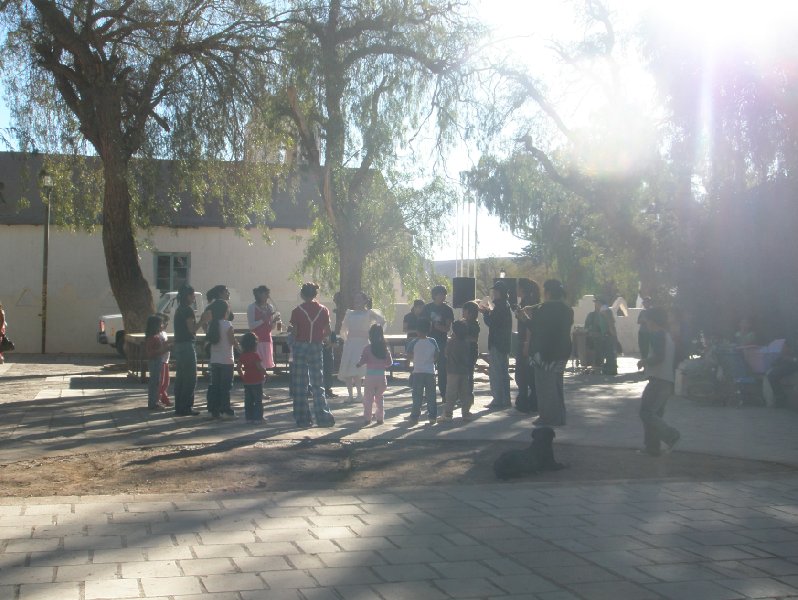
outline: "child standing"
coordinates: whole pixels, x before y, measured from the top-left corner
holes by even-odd
[[[376,412],[375,416],[377,424],[384,424],[384,393],[387,388],[387,383],[385,371],[392,363],[392,357],[385,340],[381,324],[373,324],[369,330],[369,345],[363,349],[360,361],[356,364],[357,368],[366,367],[363,402],[364,410],[363,416],[366,426],[371,423],[373,405],[376,401]]]
[[[167,393],[169,382],[169,365],[170,351],[165,331],[166,325],[166,320],[163,315],[155,314],[148,317],[145,334],[145,352],[148,359],[148,370],[149,374],[148,389],[148,410],[162,410],[172,405]]]
[[[466,322],[461,320],[454,323],[452,327],[453,334],[447,343],[446,352],[448,375],[447,387],[444,410],[444,414],[438,418],[438,423],[451,421],[456,403],[459,399],[464,422],[471,420],[470,410],[473,404],[473,381],[470,376],[473,372],[473,363],[471,359],[471,350],[468,338],[468,326]]]
[[[230,405],[230,392],[232,387],[234,364],[234,348],[237,344],[234,335],[233,323],[228,319],[229,311],[229,305],[225,300],[216,299],[210,306],[211,319],[206,338],[210,344],[210,382],[207,392],[207,409],[213,418],[234,418],[235,414]]]
[[[421,413],[422,400],[426,399],[429,423],[434,424],[437,418],[435,364],[438,357],[438,345],[435,339],[428,337],[430,331],[431,323],[427,318],[420,318],[417,323],[417,337],[408,344],[408,356],[413,361],[412,386],[412,407],[411,414],[407,419],[412,425],[417,424]]]
[[[648,356],[638,362],[638,368],[644,368],[648,381],[642,395],[640,417],[644,427],[644,435],[645,451],[652,456],[659,456],[661,452],[661,442],[665,443],[669,452],[680,439],[680,433],[663,420],[667,400],[673,395],[675,375],[675,345],[668,331],[667,322],[667,314],[663,308],[655,307],[647,310],[646,323],[650,344]]]
[[[247,423],[254,424],[263,423],[263,385],[266,375],[266,369],[263,364],[262,357],[259,351],[259,339],[253,332],[247,332],[241,338],[241,353],[238,363],[238,371],[244,385],[245,407],[245,418]]]

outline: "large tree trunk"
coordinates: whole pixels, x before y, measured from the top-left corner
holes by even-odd
[[[341,323],[347,309],[352,307],[352,301],[355,294],[362,290],[363,258],[358,252],[354,238],[347,236],[342,236],[338,243],[339,255],[339,282],[341,299],[336,318],[335,331],[340,333]]]
[[[139,333],[144,332],[147,318],[154,310],[152,294],[140,267],[131,219],[131,199],[127,179],[127,160],[107,152],[103,157],[104,175],[103,221],[102,237],[108,275],[112,292],[122,313],[125,331]]]

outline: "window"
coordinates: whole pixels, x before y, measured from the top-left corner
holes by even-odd
[[[160,292],[176,291],[190,280],[190,254],[184,253],[156,253],[155,261],[156,285]]]

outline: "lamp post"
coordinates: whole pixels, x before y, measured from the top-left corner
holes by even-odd
[[[41,310],[41,352],[43,355],[46,351],[47,302],[48,263],[49,253],[49,236],[50,216],[51,208],[50,204],[51,194],[54,186],[52,177],[44,169],[40,172],[39,179],[39,186],[45,197],[45,215],[43,241],[42,293]]]

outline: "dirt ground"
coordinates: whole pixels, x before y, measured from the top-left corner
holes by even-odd
[[[193,445],[122,451],[114,453],[91,453],[0,465],[0,496],[39,496],[95,494],[239,491],[282,491],[302,489],[376,489],[390,487],[494,483],[496,479],[492,471],[492,463],[502,451],[524,445],[510,442],[477,443],[470,441],[430,441],[426,442],[340,442],[256,443],[243,447],[231,447],[225,444]],[[632,450],[585,447],[560,444],[555,446],[557,460],[568,465],[568,469],[532,475],[515,481],[586,483],[613,480],[667,479],[700,481],[736,479],[746,477],[771,478],[795,474],[795,469],[782,465],[677,452],[660,458],[653,458]]]
[[[376,489],[390,487],[496,483],[491,465],[503,450],[523,447],[524,443],[434,440],[430,441],[403,440],[390,442],[314,441],[199,444],[125,450],[113,453],[97,452],[0,464],[0,496],[43,496],[97,494],[193,492],[267,490],[276,491],[311,489]],[[778,464],[677,452],[656,459],[632,450],[567,445],[555,442],[555,459],[569,466],[565,470],[537,474],[514,481],[581,483],[620,480],[663,479],[704,481],[749,478],[776,478],[795,474],[796,469]],[[36,364],[33,358],[18,375],[9,374],[0,378],[0,411],[4,402],[29,399],[45,385],[45,377],[83,375],[109,371],[98,358],[77,364],[67,356],[49,364]]]

